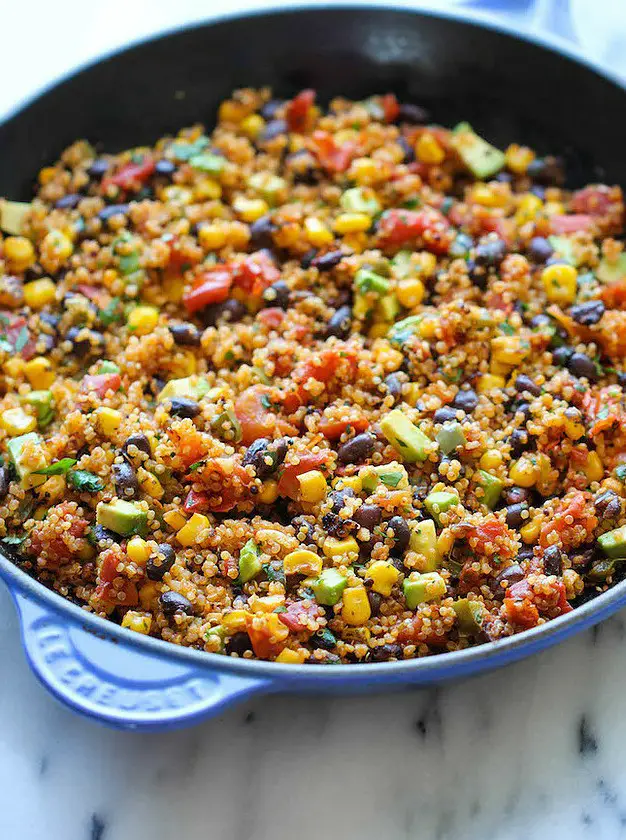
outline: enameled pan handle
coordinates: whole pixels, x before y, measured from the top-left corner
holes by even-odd
[[[271,688],[271,681],[245,677],[169,660],[166,655],[152,655],[104,636],[99,637],[56,611],[41,604],[22,591],[10,588],[20,616],[24,646],[33,671],[42,683],[60,700],[74,710],[112,726],[138,730],[163,729],[183,726],[218,713],[223,709],[255,693],[268,692]]]

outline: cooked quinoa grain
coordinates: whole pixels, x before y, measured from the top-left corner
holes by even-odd
[[[502,638],[553,619],[617,581],[626,551],[626,260],[620,240],[624,211],[620,188],[600,185],[565,191],[558,161],[514,144],[502,153],[463,124],[450,131],[412,118],[417,106],[399,105],[392,94],[357,102],[336,98],[325,113],[308,90],[285,102],[271,100],[269,90],[240,90],[221,105],[213,134],[196,125],[149,147],[98,156],[88,142],[78,141],[39,174],[37,195],[29,205],[5,200],[0,206],[0,354],[3,388],[0,404],[0,538],[22,568],[59,593],[130,630],[210,652],[290,663],[350,663],[419,657]]]

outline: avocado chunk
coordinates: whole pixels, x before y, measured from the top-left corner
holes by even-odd
[[[422,462],[426,460],[429,452],[433,447],[433,442],[416,426],[410,420],[401,410],[395,409],[380,420],[381,429],[389,442],[401,455],[403,460],[409,463]]]
[[[135,503],[119,499],[110,503],[101,502],[97,505],[96,516],[96,523],[122,536],[130,536],[136,534],[144,535],[147,531],[147,513]]]
[[[505,164],[505,156],[503,152],[490,144],[474,132],[468,122],[461,122],[452,131],[452,144],[463,162],[475,177],[482,180],[490,177],[498,172]]]
[[[572,240],[567,236],[552,235],[547,238],[554,251],[554,256],[559,258],[572,265],[577,265],[577,260],[574,253]]]
[[[22,402],[30,405],[35,408],[39,428],[44,429],[54,420],[54,404],[52,392],[49,390],[37,390],[25,395],[20,398]]]
[[[418,522],[411,523],[411,533],[409,545],[409,549],[414,552],[421,554],[425,559],[423,571],[428,572],[434,571],[439,567],[440,557],[437,547],[437,535],[434,521],[431,519]]]
[[[109,360],[103,360],[98,370],[98,374],[120,373],[120,369],[118,365],[114,362]]]
[[[604,553],[607,557],[613,559],[626,558],[626,524],[598,537],[598,542]]]
[[[409,609],[414,609],[420,604],[436,600],[444,596],[447,588],[444,580],[438,572],[429,572],[423,574],[417,573],[413,573],[403,581],[403,593]]]
[[[239,582],[244,583],[255,577],[262,570],[262,564],[260,559],[258,546],[253,539],[249,539],[241,549],[239,559]]]
[[[10,459],[14,467],[23,489],[28,489],[43,484],[47,479],[45,475],[36,474],[36,471],[46,468],[46,459],[40,435],[35,432],[28,433],[11,439],[6,443]]]
[[[409,277],[417,272],[417,268],[412,264],[412,252],[407,250],[401,250],[392,258],[391,263],[394,275],[399,279],[403,279]]]
[[[595,271],[596,277],[602,282],[607,284],[619,281],[626,276],[626,253],[621,253],[615,262],[610,262],[605,258],[602,259]]]
[[[22,235],[24,219],[31,209],[31,203],[2,200],[0,203],[0,229],[6,233],[12,235]]]
[[[355,187],[347,190],[343,193],[340,199],[340,204],[343,210],[350,212],[363,213],[370,216],[374,216],[380,212],[382,208],[374,192],[370,189],[359,187]]]
[[[504,482],[500,479],[481,469],[476,475],[477,484],[483,489],[483,494],[478,500],[491,509],[493,509],[497,503],[504,486]]]
[[[187,397],[192,399],[199,400],[207,394],[211,389],[211,387],[205,378],[196,376],[191,376],[185,378],[170,380],[164,387],[159,394],[158,399],[159,402],[177,397]]]
[[[460,632],[469,635],[474,635],[481,631],[484,618],[486,613],[486,609],[483,604],[477,601],[471,601],[466,598],[462,598],[455,601],[452,606],[456,613]]]
[[[374,491],[380,482],[393,489],[405,489],[409,486],[407,473],[403,466],[394,461],[389,464],[363,467],[359,473],[361,484],[363,490],[370,493]]]
[[[317,602],[322,605],[329,606],[333,606],[341,600],[343,591],[347,584],[347,580],[336,568],[328,568],[323,570],[319,576],[311,585],[313,591]]]
[[[461,424],[456,421],[451,421],[445,423],[436,436],[437,441],[442,452],[447,455],[466,443],[466,439]]]
[[[400,311],[400,305],[396,296],[395,293],[390,293],[381,298],[377,306],[377,312],[381,320],[387,322],[392,323]]]
[[[459,498],[456,492],[450,491],[433,491],[428,495],[424,501],[424,505],[437,524],[440,525],[439,514],[446,512],[452,507],[459,503]]]
[[[362,268],[357,271],[355,278],[355,283],[356,291],[361,294],[368,292],[374,292],[379,295],[384,295],[389,291],[390,287],[389,280],[369,269]]]
[[[416,333],[419,326],[423,319],[423,314],[409,316],[397,322],[391,326],[387,334],[388,340],[393,344],[400,347],[413,335]]]

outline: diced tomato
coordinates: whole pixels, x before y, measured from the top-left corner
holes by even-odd
[[[105,373],[107,374],[84,375],[81,385],[81,390],[86,393],[90,392],[94,392],[102,399],[109,390],[118,391],[121,385],[121,376],[117,373]]]
[[[279,616],[274,613],[265,614],[261,613],[248,613],[246,617],[246,627],[255,655],[261,659],[268,659],[279,654],[282,649],[289,634],[288,628],[279,620]]]
[[[184,510],[188,513],[202,512],[209,509],[207,494],[195,491],[193,489],[189,491],[184,503]]]
[[[511,546],[511,533],[508,527],[495,516],[491,516],[472,528],[472,532],[470,537],[472,546],[477,553],[482,554],[490,554],[497,553],[506,560],[513,555],[514,550]],[[488,549],[488,544],[492,547]]]
[[[588,503],[589,495],[583,492],[577,492],[570,498],[565,498],[557,504],[555,512],[541,529],[539,542],[541,546],[545,548],[554,543],[553,535],[557,535],[562,546],[566,549],[580,545],[589,541],[598,523],[598,519]],[[581,525],[584,531],[579,533]]]
[[[223,576],[229,578],[231,581],[237,579],[239,572],[239,566],[237,558],[230,554],[228,554],[226,558],[220,560],[219,567],[220,565],[220,570]]]
[[[316,453],[309,452],[300,454],[298,464],[289,464],[284,467],[283,471],[278,483],[278,491],[280,495],[295,499],[299,498],[300,486],[296,476],[312,470],[317,470],[327,466],[331,457],[330,453],[327,451]]]
[[[25,360],[29,360],[36,354],[36,342],[31,333],[27,325],[27,320],[22,316],[17,316],[8,311],[4,310],[0,312],[0,337],[7,341],[13,348],[21,348],[14,351]]]
[[[355,416],[344,420],[335,420],[325,417],[322,418],[319,425],[319,431],[329,440],[334,441],[338,440],[345,431],[350,428],[354,430],[356,434],[364,432],[369,426],[369,420],[365,417],[359,416]]]
[[[594,220],[591,215],[583,214],[572,214],[568,215],[556,215],[551,217],[550,222],[551,229],[553,233],[558,235],[567,234],[571,234],[590,230],[594,224]]]
[[[600,294],[602,300],[609,309],[626,309],[626,278],[623,278],[602,288]]]
[[[323,609],[313,601],[307,600],[295,601],[287,605],[286,611],[278,614],[280,621],[288,627],[290,631],[297,633],[306,631],[311,632],[308,627],[306,622],[311,619],[315,619],[323,615]]]
[[[102,553],[98,573],[98,584],[94,592],[95,598],[111,608],[116,606],[131,607],[138,603],[138,592],[135,583],[122,577],[117,570],[119,559],[116,553],[110,549]]]
[[[310,109],[314,104],[316,96],[316,92],[311,89],[305,89],[296,95],[287,105],[285,111],[285,117],[289,130],[293,132],[303,133],[307,128]]]
[[[270,401],[270,396],[273,392],[272,388],[262,385],[254,385],[242,392],[237,398],[234,405],[234,410],[242,430],[242,445],[249,446],[253,441],[263,437],[273,437],[275,431],[284,435],[296,434],[297,429],[278,414]]]
[[[268,330],[277,330],[284,320],[285,312],[278,307],[270,307],[260,311],[257,316],[257,320],[261,322]]]
[[[228,298],[233,281],[232,271],[226,266],[219,265],[210,268],[203,272],[196,280],[192,289],[186,292],[183,297],[183,301],[188,312],[192,313],[198,311],[211,304],[223,302]]]
[[[347,170],[357,153],[357,145],[351,141],[338,145],[331,133],[325,131],[319,130],[314,132],[310,144],[311,150],[317,158],[321,166],[330,173],[340,173]]]
[[[198,263],[202,260],[203,254],[202,249],[196,246],[191,248],[188,244],[183,248],[180,238],[176,235],[170,236],[168,233],[167,243],[169,250],[168,268],[176,274],[180,274],[189,267]]]
[[[395,95],[392,92],[381,96],[381,104],[384,114],[384,118],[386,122],[391,123],[397,119],[400,113],[400,107]]]
[[[56,567],[72,559],[75,549],[75,540],[85,536],[88,525],[88,521],[77,515],[77,505],[72,502],[63,502],[53,507],[56,522],[62,521],[63,527],[56,529],[45,520],[37,523],[30,533],[30,553],[37,557],[45,552],[46,566],[50,568]]]
[[[576,214],[582,214],[592,216],[605,216],[619,200],[619,194],[615,194],[615,189],[604,185],[589,185],[573,193],[569,207]]]
[[[353,379],[357,370],[356,356],[352,350],[340,347],[333,347],[324,349],[297,366],[293,375],[293,379],[302,386],[311,378],[327,384],[341,369],[346,373],[345,379]],[[299,393],[304,402],[309,398],[308,392],[304,387],[300,387]]]
[[[384,212],[379,222],[378,233],[379,242],[383,247],[392,246],[398,246],[417,238],[421,238],[425,248],[437,254],[443,254],[447,253],[453,238],[452,230],[447,218],[437,210],[429,207],[418,210],[392,209]]]
[[[138,189],[146,182],[153,173],[155,169],[155,161],[149,156],[145,156],[140,163],[130,163],[126,165],[115,174],[104,178],[102,182],[102,191],[106,193],[110,186],[116,186],[123,190],[129,191]]]
[[[624,424],[626,420],[626,416],[621,403],[621,390],[615,386],[609,386],[599,389],[592,389],[585,392],[582,401],[582,407],[588,421],[592,424],[589,433],[590,437],[594,437],[612,427],[617,423]]]
[[[536,626],[539,620],[539,611],[527,595],[522,594],[520,589],[519,594],[515,594],[514,590],[522,584],[526,584],[526,588],[530,593],[530,588],[525,580],[508,588],[504,599],[503,606],[504,617],[512,624],[527,629]]]
[[[181,462],[184,469],[199,461],[203,460],[207,453],[209,448],[209,442],[206,435],[193,427],[182,430],[171,428],[168,429],[168,435],[171,440],[177,456]]]
[[[258,297],[270,286],[280,279],[280,273],[270,255],[266,251],[261,250],[245,258],[242,262],[232,266],[235,285],[239,287],[253,296]]]

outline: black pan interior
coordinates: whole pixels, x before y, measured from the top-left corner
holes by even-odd
[[[235,87],[271,85],[277,95],[288,96],[305,86],[317,89],[322,100],[339,93],[358,98],[376,92],[394,91],[401,100],[428,105],[435,121],[448,125],[465,118],[498,145],[521,140],[540,151],[566,155],[571,185],[601,179],[626,185],[626,93],[622,88],[566,57],[511,36],[463,22],[400,10],[321,8],[255,15],[187,29],[138,46],[93,65],[48,92],[0,127],[0,195],[26,199],[31,195],[33,175],[73,140],[81,136],[110,151],[150,142],[165,133],[197,121],[212,125],[218,103]]]

